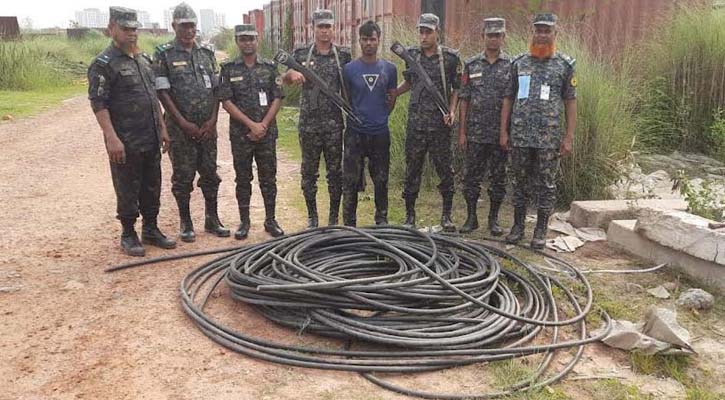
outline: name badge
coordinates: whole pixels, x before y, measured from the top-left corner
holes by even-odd
[[[176,67],[182,66],[186,66],[187,65],[187,61],[176,61],[172,62],[172,65]]]
[[[203,76],[205,87],[205,88],[209,89],[212,88],[211,80],[208,74],[202,74]]]
[[[530,81],[530,75],[519,75],[518,78],[518,88],[517,99],[526,99],[529,97]]]
[[[550,86],[546,84],[543,84],[541,87],[540,98],[542,100],[549,100],[550,96]]]
[[[479,73],[477,73],[469,75],[469,79],[472,79],[479,78],[483,75],[482,74],[480,71]]]
[[[266,93],[267,92],[261,91],[259,93],[259,102],[260,106],[266,106],[268,105],[268,101]]]
[[[236,77],[230,77],[230,82],[236,82],[241,81],[245,78],[242,76],[238,76]]]

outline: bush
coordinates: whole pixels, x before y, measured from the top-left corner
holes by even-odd
[[[643,83],[638,122],[639,141],[643,149],[649,151],[667,151],[678,150],[702,153],[722,158],[725,143],[717,136],[712,136],[712,129],[718,109],[725,104],[725,27],[725,11],[708,8],[683,8],[677,10],[672,20],[664,24],[645,41],[634,57],[636,63],[639,67],[639,78]]]
[[[98,33],[92,32],[80,40],[70,40],[64,37],[37,37],[16,41],[0,41],[0,68],[3,72],[0,76],[0,90],[37,90],[45,88],[62,87],[76,83],[84,78],[89,64],[94,58],[98,54],[109,45],[110,39]],[[146,35],[140,35],[139,44],[143,51],[153,55],[154,47],[169,40],[170,36],[162,37]]]

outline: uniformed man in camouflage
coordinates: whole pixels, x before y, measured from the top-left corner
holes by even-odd
[[[137,48],[137,28],[141,26],[134,10],[120,7],[110,7],[108,29],[113,40],[111,45],[95,58],[88,71],[90,105],[103,132],[105,144],[109,158],[112,178],[117,199],[117,216],[122,225],[121,247],[127,255],[144,256],[145,251],[134,229],[135,222],[140,212],[143,217],[142,242],[170,250],[176,246],[175,241],[166,237],[157,227],[157,217],[159,212],[161,183],[160,148],[168,149],[169,140],[154,87],[154,76],[150,57]]]
[[[524,237],[527,197],[527,180],[530,175],[534,179],[537,196],[537,222],[531,243],[532,248],[544,248],[549,218],[555,206],[557,190],[556,181],[560,157],[572,153],[576,116],[576,94],[575,61],[567,55],[555,51],[555,45],[557,16],[548,12],[535,15],[533,22],[533,38],[529,51],[513,60],[511,78],[502,110],[500,141],[502,147],[511,149],[511,161],[514,174],[514,188],[513,203],[515,210],[514,225],[505,240],[510,243],[516,243]]]
[[[158,95],[165,109],[165,120],[171,140],[169,153],[173,168],[172,181],[172,192],[176,199],[180,218],[180,237],[182,241],[192,242],[196,239],[189,207],[190,195],[193,190],[193,183],[197,170],[199,174],[198,186],[202,189],[205,200],[205,231],[221,237],[227,237],[231,234],[219,221],[217,210],[217,194],[221,180],[217,173],[217,135],[216,126],[219,104],[213,92],[217,79],[217,65],[213,50],[207,47],[198,45],[195,40],[197,20],[196,14],[188,4],[182,3],[174,8],[172,26],[175,32],[175,40],[157,47],[154,62]]]
[[[476,207],[480,192],[481,183],[488,172],[490,178],[490,184],[488,191],[490,202],[488,221],[488,229],[494,237],[504,234],[497,221],[499,210],[506,193],[506,171],[507,153],[498,144],[499,140],[501,109],[506,88],[510,80],[510,59],[501,49],[505,39],[505,20],[501,18],[486,18],[484,22],[484,52],[466,61],[462,76],[463,86],[459,95],[461,107],[461,119],[458,140],[459,146],[465,153],[464,195],[467,203],[467,220],[461,228],[461,233],[467,233],[479,228]]]
[[[342,170],[341,166],[343,142],[342,137],[344,126],[342,113],[326,95],[310,82],[306,82],[301,73],[290,69],[284,75],[284,81],[289,84],[302,85],[299,122],[298,126],[300,147],[302,151],[301,184],[308,212],[308,227],[313,228],[319,225],[316,199],[320,157],[324,153],[330,204],[328,224],[337,225],[342,191]],[[296,61],[315,72],[334,90],[339,92],[343,97],[347,97],[342,81],[342,68],[351,61],[352,56],[349,48],[341,47],[334,44],[334,19],[332,11],[321,9],[313,12],[314,36],[314,43],[295,49],[293,55]]]
[[[256,161],[260,189],[262,194],[266,214],[264,229],[274,237],[285,234],[275,219],[275,207],[277,191],[276,180],[276,140],[278,134],[275,117],[281,106],[282,95],[281,82],[275,62],[257,57],[257,33],[253,24],[235,25],[235,39],[241,55],[231,61],[222,64],[217,96],[230,116],[230,138],[236,175],[236,195],[239,208],[241,223],[234,237],[240,240],[247,237],[250,227],[249,207],[251,198],[252,162]]]
[[[443,200],[442,208],[441,225],[446,232],[455,231],[455,226],[451,219],[452,206],[454,191],[454,177],[452,163],[451,134],[455,119],[460,83],[461,62],[457,51],[443,46],[439,45],[440,26],[438,16],[427,13],[420,16],[417,26],[419,34],[420,45],[408,49],[410,55],[420,63],[444,98],[449,101],[449,115],[442,115],[422,81],[409,65],[403,73],[404,82],[397,88],[397,97],[410,90],[411,94],[409,102],[405,149],[406,159],[406,168],[403,194],[406,210],[405,226],[415,226],[415,203],[420,189],[422,173],[426,154],[430,153],[430,158],[440,180],[438,188]]]

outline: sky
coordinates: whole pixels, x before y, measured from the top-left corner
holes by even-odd
[[[165,1],[121,0],[98,0],[94,1],[86,0],[41,1],[37,0],[16,1],[4,0],[0,10],[0,16],[17,16],[22,28],[26,18],[31,18],[34,29],[58,26],[64,28],[68,27],[69,21],[75,18],[75,11],[87,8],[95,8],[107,10],[109,6],[122,6],[150,12],[152,22],[158,22],[163,25],[163,10],[179,4],[180,0]],[[270,0],[222,0],[208,1],[186,0],[198,14],[199,9],[206,8],[214,9],[218,13],[226,14],[226,24],[230,27],[242,23],[242,15],[250,10],[261,7]]]

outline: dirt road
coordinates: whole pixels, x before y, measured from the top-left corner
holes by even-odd
[[[177,292],[181,277],[205,259],[168,263],[110,274],[103,273],[105,267],[130,260],[118,250],[119,223],[114,219],[115,199],[100,131],[85,99],[77,97],[42,115],[0,125],[0,203],[2,207],[0,239],[0,399],[166,399],[391,399],[404,398],[376,387],[354,374],[293,368],[262,362],[223,349],[204,336],[182,313]],[[395,380],[419,388],[448,391],[474,391],[486,389],[482,367],[476,367]],[[281,154],[278,173],[280,189],[277,214],[283,227],[290,232],[304,227],[305,217],[289,202],[298,197],[299,166]],[[235,228],[238,222],[226,115],[221,117],[219,128],[219,172],[223,180],[220,193],[220,216],[229,228]],[[244,306],[221,297],[220,312],[239,321],[237,326],[282,341],[312,341],[269,323]],[[626,354],[613,355],[602,346],[592,346],[577,371],[584,374],[600,374],[604,371],[616,371],[642,387],[627,366]],[[169,186],[170,168],[167,156],[163,158],[164,179],[160,225],[166,233],[176,235],[179,223]],[[232,239],[217,239],[199,231],[196,244],[181,243],[173,252],[147,247],[148,257],[208,248],[228,247],[240,243]],[[258,188],[254,189],[252,214],[253,228],[249,242],[267,239],[261,225],[264,213]],[[668,386],[676,385],[659,398],[681,398],[684,390],[671,380],[645,379],[655,394]],[[575,398],[589,398],[591,384],[583,383],[565,386],[565,393]],[[192,210],[197,228],[203,227],[201,192],[194,192]],[[611,264],[627,265],[613,258]]]

